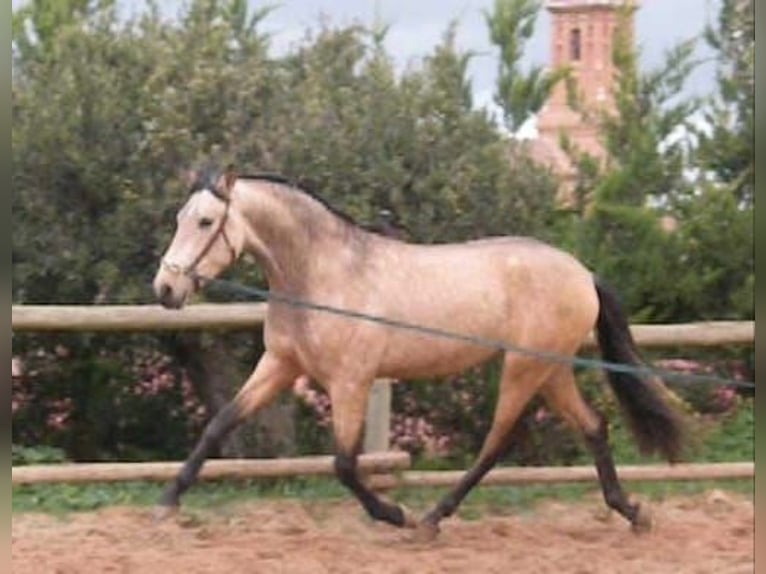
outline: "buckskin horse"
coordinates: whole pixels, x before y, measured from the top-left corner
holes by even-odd
[[[630,502],[618,480],[608,441],[607,420],[586,403],[577,388],[572,366],[533,355],[498,350],[464,340],[443,338],[269,301],[263,330],[265,351],[234,399],[211,419],[192,453],[164,492],[157,509],[160,516],[178,507],[181,495],[193,484],[204,462],[227,433],[289,388],[298,377],[310,377],[325,389],[332,402],[332,425],[336,447],[334,465],[338,479],[354,494],[371,517],[399,527],[413,527],[431,537],[438,533],[440,520],[453,514],[466,495],[496,463],[523,408],[539,392],[556,413],[582,434],[594,460],[605,502],[631,523],[636,532],[650,527],[649,512],[639,504]],[[159,301],[166,308],[181,309],[192,294],[239,259],[244,252],[252,255],[265,273],[271,293],[427,327],[488,338],[519,347],[572,358],[594,327],[603,358],[608,361],[633,365],[641,364],[625,315],[614,292],[571,255],[539,241],[524,237],[497,237],[452,244],[418,245],[367,231],[305,189],[275,174],[241,176],[230,169],[192,172],[189,198],[177,215],[177,229],[152,283]],[[401,380],[446,376],[466,369],[501,354],[502,369],[497,402],[491,427],[475,462],[458,483],[419,521],[398,505],[382,499],[363,482],[356,471],[367,401],[372,383],[378,376]],[[608,379],[642,453],[658,452],[670,461],[677,460],[683,448],[683,420],[668,402],[658,380],[628,372],[607,371]]]

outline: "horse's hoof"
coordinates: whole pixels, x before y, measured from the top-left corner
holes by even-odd
[[[160,523],[164,522],[173,517],[177,515],[179,508],[177,505],[159,505],[154,508],[152,515],[155,523]]]
[[[428,521],[421,521],[416,525],[413,537],[413,542],[424,543],[431,542],[436,539],[440,531],[438,524]]]
[[[644,505],[639,505],[637,509],[637,513],[632,523],[632,531],[636,534],[642,534],[650,532],[653,527],[653,522],[651,514],[647,507]]]
[[[400,508],[402,512],[403,516],[402,528],[411,529],[416,529],[418,526],[418,521],[415,515],[405,506],[400,504]]]

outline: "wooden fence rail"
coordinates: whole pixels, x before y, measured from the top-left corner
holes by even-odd
[[[182,462],[149,462],[137,463],[120,462],[116,463],[83,463],[18,466],[12,468],[12,485],[54,483],[82,483],[136,481],[168,481],[174,479],[181,467]],[[335,474],[333,456],[306,456],[297,458],[255,459],[212,459],[207,461],[200,474],[201,480],[265,478],[281,478],[301,476],[327,476]],[[387,473],[409,468],[411,463],[410,455],[406,452],[390,451],[379,453],[364,454],[359,457],[359,469],[362,474],[375,474],[379,479],[385,477]]]
[[[266,307],[264,303],[193,304],[179,311],[168,310],[156,305],[114,305],[92,306],[12,305],[12,329],[17,332],[28,331],[102,331],[125,332],[185,330],[246,330],[258,327],[263,323]],[[638,324],[630,326],[638,345],[642,347],[703,347],[754,344],[754,321],[714,321],[670,325]],[[592,337],[586,345],[593,346],[594,342]]]
[[[189,330],[246,330],[259,327],[265,319],[266,303],[225,303],[223,304],[200,304],[190,305],[181,310],[167,310],[158,305],[100,305],[96,306],[78,305],[61,306],[55,305],[12,305],[12,329],[19,332],[24,331],[42,332],[49,331],[101,331],[124,332]]]
[[[168,481],[175,477],[182,462],[148,462],[144,463],[84,463],[24,466],[12,468],[12,485],[144,481]],[[331,456],[314,456],[302,458],[214,460],[208,461],[201,472],[200,480],[271,478],[282,478],[311,475],[316,476],[329,476],[333,474],[333,461]],[[464,471],[409,471],[411,460],[409,454],[397,451],[364,454],[359,457],[359,467],[362,474],[368,477],[366,482],[377,491],[401,487],[447,487],[456,484]],[[735,479],[752,480],[756,474],[754,462],[730,463],[693,463],[672,465],[626,465],[617,467],[618,476],[625,482],[652,481],[682,481]],[[480,481],[483,486],[598,482],[597,472],[593,466],[573,466],[569,467],[522,467],[493,469]]]
[[[617,473],[621,480],[630,482],[647,481],[681,481],[739,479],[753,479],[755,475],[755,462],[736,462],[734,463],[693,463],[670,465],[626,465],[617,467]],[[598,476],[594,466],[574,466],[570,467],[533,467],[495,468],[485,475],[480,484],[485,486],[496,485],[522,485],[539,484],[597,482]],[[369,477],[368,484],[378,490],[402,487],[447,487],[455,485],[463,475],[465,471],[405,471],[395,475],[377,475]]]

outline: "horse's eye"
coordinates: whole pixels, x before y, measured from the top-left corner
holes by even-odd
[[[199,227],[202,229],[208,228],[212,226],[213,222],[213,220],[209,218],[201,218],[199,221]]]

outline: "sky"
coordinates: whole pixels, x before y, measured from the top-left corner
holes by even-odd
[[[300,42],[307,28],[316,27],[322,16],[335,26],[358,22],[369,25],[378,20],[390,26],[386,46],[400,69],[410,65],[417,65],[441,39],[450,22],[457,21],[457,43],[459,48],[477,54],[471,61],[469,71],[472,81],[475,106],[491,105],[497,66],[497,52],[490,44],[483,12],[492,8],[493,0],[251,0],[251,6],[274,5],[278,6],[262,24],[262,29],[273,34],[272,46],[276,55],[283,53]],[[660,65],[664,53],[679,41],[699,35],[707,24],[716,22],[721,0],[640,0],[636,26],[642,69],[651,69]],[[550,21],[547,11],[542,10],[535,28],[535,34],[526,47],[523,63],[545,65],[549,62]],[[685,95],[694,94],[701,95],[714,90],[714,65],[709,62],[699,68],[690,78]],[[175,15],[184,4],[183,0],[157,0],[168,15]],[[127,14],[134,11],[143,3],[129,0],[118,0]],[[697,56],[704,58],[711,56],[709,51],[701,41]],[[14,7],[23,4],[24,0],[11,0]]]
[[[476,105],[491,103],[497,67],[497,51],[490,45],[483,10],[491,10],[494,0],[283,0],[264,23],[264,29],[274,33],[273,47],[277,51],[286,50],[301,38],[306,28],[315,25],[320,15],[327,16],[332,23],[343,24],[358,22],[370,24],[377,19],[390,26],[386,45],[399,66],[403,67],[427,56],[441,38],[451,21],[458,21],[457,42],[459,48],[477,53],[470,66]],[[635,22],[643,69],[651,69],[661,64],[664,52],[679,41],[699,35],[707,24],[715,22],[721,0],[643,0]],[[535,35],[526,46],[524,63],[545,65],[549,62],[550,20],[547,11],[542,10],[535,28]],[[714,88],[714,69],[710,63],[701,67],[689,80],[688,93],[703,94]],[[705,58],[711,54],[701,41],[698,56]]]

